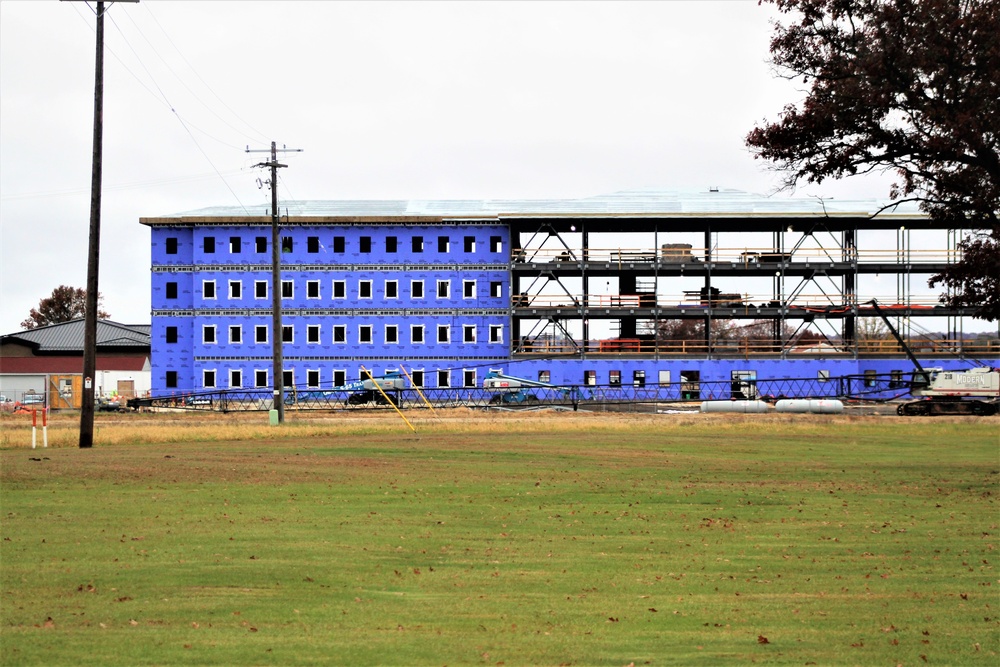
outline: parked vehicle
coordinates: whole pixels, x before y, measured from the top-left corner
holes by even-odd
[[[121,403],[119,399],[95,398],[95,409],[100,412],[123,412],[127,410]]]
[[[350,395],[347,400],[348,405],[362,405],[370,403],[374,403],[377,405],[387,405],[390,403],[398,405],[398,400],[394,393],[386,393],[385,395],[377,390],[373,389],[369,390],[364,390],[355,392]]]

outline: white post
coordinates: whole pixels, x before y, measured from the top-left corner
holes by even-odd
[[[43,448],[47,448],[47,407],[43,413]]]

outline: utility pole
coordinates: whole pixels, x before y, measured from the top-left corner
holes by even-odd
[[[95,401],[94,388],[96,381],[96,353],[100,239],[102,173],[103,119],[103,67],[105,2],[96,2],[96,46],[91,199],[84,325],[83,368],[84,381],[83,385],[79,442],[79,448],[90,448],[93,444]],[[136,3],[140,0],[118,0]]]
[[[284,391],[283,372],[283,335],[281,302],[279,217],[277,187],[277,169],[288,166],[277,161],[277,153],[276,142],[272,141],[270,151],[271,158],[269,162],[258,163],[255,167],[270,167],[271,210],[272,282],[272,348],[273,364],[272,368],[273,384],[273,406],[277,413],[279,423],[284,423],[284,412],[283,395]],[[246,153],[269,152],[265,150],[252,150],[247,146]],[[303,150],[282,148],[282,152],[300,152]]]

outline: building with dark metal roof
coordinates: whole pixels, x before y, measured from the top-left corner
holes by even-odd
[[[13,401],[19,401],[26,395],[44,395],[44,405],[55,408],[78,408],[82,389],[84,322],[83,318],[0,336],[0,394]],[[107,396],[119,393],[128,395],[145,394],[150,390],[150,325],[129,325],[107,320],[97,320],[97,376],[94,380],[98,396]]]

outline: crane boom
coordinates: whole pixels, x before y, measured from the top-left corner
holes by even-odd
[[[894,327],[889,319],[878,305],[877,300],[873,299],[868,302],[885,323],[893,336],[902,348],[911,362],[914,366],[922,378],[926,378],[926,372],[912,351]]]

